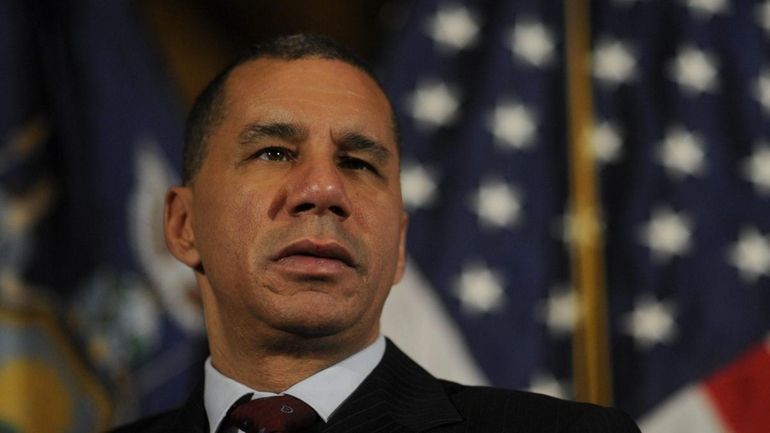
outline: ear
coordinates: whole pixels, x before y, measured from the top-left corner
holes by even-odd
[[[192,190],[187,187],[173,187],[166,193],[164,213],[164,234],[167,247],[173,256],[181,262],[194,269],[198,269],[201,264],[201,259],[195,245],[195,238],[192,226],[192,211],[193,197]]]
[[[401,226],[400,229],[399,238],[398,258],[396,270],[394,277],[393,285],[397,284],[402,278],[405,272],[406,260],[406,237],[408,226],[408,216],[406,212],[402,212]]]

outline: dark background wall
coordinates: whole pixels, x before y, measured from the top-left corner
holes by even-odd
[[[386,43],[387,32],[397,26],[409,2],[405,0],[295,0],[269,1],[229,0],[225,1],[205,0],[141,0],[142,10],[161,49],[185,102],[188,106],[206,82],[239,51],[257,41],[274,35],[297,32],[309,32],[326,34],[340,40],[370,62],[375,64]]]

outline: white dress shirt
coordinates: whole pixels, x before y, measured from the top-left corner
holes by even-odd
[[[231,406],[246,394],[253,394],[252,399],[287,394],[302,400],[314,409],[325,423],[332,414],[353,392],[373,370],[382,359],[386,346],[384,337],[380,335],[372,344],[353,355],[305,379],[279,394],[254,390],[220,373],[212,364],[210,358],[205,361],[204,402],[211,433],[216,432]]]

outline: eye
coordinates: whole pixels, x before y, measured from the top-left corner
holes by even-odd
[[[340,167],[345,169],[369,171],[379,176],[379,173],[373,165],[366,161],[358,158],[347,156],[342,156],[339,163]]]
[[[259,159],[263,160],[270,161],[286,162],[294,160],[296,156],[295,153],[288,149],[280,147],[267,147],[262,149],[261,149],[251,156],[252,159]]]

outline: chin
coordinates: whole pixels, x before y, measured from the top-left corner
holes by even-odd
[[[280,327],[281,330],[287,333],[301,338],[310,339],[330,337],[343,333],[346,327],[340,324],[334,323],[306,323],[288,323]]]
[[[367,343],[378,324],[378,320],[371,318],[365,308],[361,307],[359,298],[338,299],[321,292],[305,292],[300,295],[294,295],[274,303],[266,310],[264,307],[252,310],[261,312],[255,317],[274,331],[269,333],[270,345],[288,351],[346,351],[359,348]]]
[[[349,352],[363,347],[367,342],[371,333],[361,326],[360,320],[353,320],[349,317],[342,318],[338,317],[315,317],[311,319],[306,316],[302,319],[294,320],[285,320],[279,324],[274,324],[274,329],[280,331],[272,345],[276,349],[280,348],[284,353],[289,352],[305,353],[319,351],[338,351]]]
[[[346,336],[345,328],[328,324],[324,325],[312,324],[301,324],[290,324],[280,327],[281,335],[272,340],[272,348],[283,353],[294,353],[305,355],[311,352],[323,352],[331,350],[335,350],[351,345]]]
[[[273,306],[278,314],[273,313],[272,318],[264,318],[271,323],[273,328],[301,338],[323,338],[345,333],[355,327],[362,320],[362,314],[359,310],[356,299],[339,299],[322,292],[309,291],[294,295],[285,302]]]

